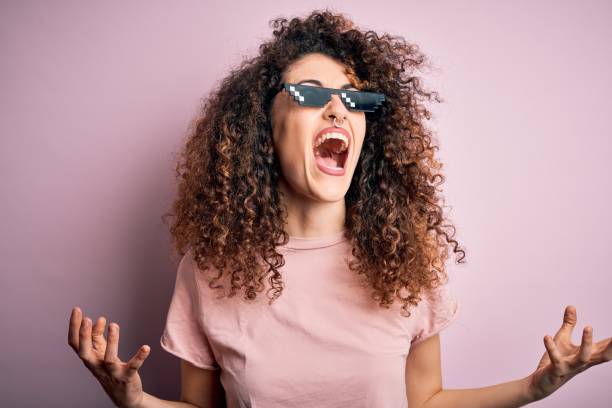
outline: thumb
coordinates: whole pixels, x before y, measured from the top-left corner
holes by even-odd
[[[127,373],[126,373],[128,377],[135,375],[144,362],[145,359],[149,356],[150,352],[150,347],[147,345],[143,345],[136,353],[127,363]]]

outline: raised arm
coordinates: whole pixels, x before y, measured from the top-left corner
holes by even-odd
[[[72,311],[69,324],[68,342],[71,348],[76,352],[87,368],[99,382],[106,393],[117,407],[126,408],[210,408],[225,407],[224,393],[219,380],[219,370],[203,370],[183,361],[181,368],[181,401],[170,401],[160,399],[143,391],[142,383],[138,371],[150,353],[150,348],[146,346],[141,347],[137,353],[127,362],[121,361],[118,356],[119,340],[119,325],[113,322],[109,326],[108,341],[104,335],[106,319],[101,316],[93,327],[91,319],[84,317],[80,308],[76,307]]]
[[[486,387],[469,389],[443,389],[442,385],[440,355],[440,342],[437,334],[415,345],[411,348],[406,361],[406,390],[410,408],[465,408],[477,406],[483,408],[509,408],[520,407],[544,398],[551,394],[576,375],[589,367],[612,360],[612,347],[610,337],[592,345],[592,329],[588,326],[584,328],[580,346],[571,343],[571,333],[576,323],[576,309],[572,306],[568,306],[565,311],[563,324],[553,338],[545,335],[544,342],[546,350],[535,371],[525,378]]]

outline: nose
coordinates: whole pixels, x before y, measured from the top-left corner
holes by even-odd
[[[347,109],[341,100],[339,95],[332,94],[330,100],[326,106],[324,113],[326,119],[332,121],[335,116],[340,122],[345,119],[346,119],[348,111]]]

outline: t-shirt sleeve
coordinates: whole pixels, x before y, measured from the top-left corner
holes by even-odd
[[[457,317],[459,306],[459,302],[445,284],[433,290],[433,294],[423,294],[422,299],[417,308],[417,314],[417,329],[411,343],[413,345],[419,343],[436,334],[451,324]]]
[[[160,339],[161,347],[168,352],[191,363],[197,367],[205,369],[220,369],[214,357],[211,346],[205,333],[201,326],[200,316],[201,312],[199,292],[195,273],[196,269],[190,249],[182,258],[178,266],[174,289],[169,308],[163,333]]]

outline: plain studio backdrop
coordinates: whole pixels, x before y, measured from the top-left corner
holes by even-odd
[[[5,407],[112,407],[112,403],[66,342],[70,309],[78,304],[92,320],[101,315],[121,325],[120,357],[126,361],[144,343],[153,348],[141,371],[145,390],[164,399],[179,398],[179,360],[160,349],[159,342],[174,282],[176,263],[170,256],[169,234],[160,219],[175,194],[174,161],[203,98],[242,58],[255,55],[259,44],[271,36],[268,20],[281,16],[294,17],[327,7],[351,17],[359,27],[402,36],[429,56],[436,69],[421,74],[427,87],[438,91],[445,103],[431,105],[434,115],[429,124],[438,137],[445,181],[446,213],[458,228],[456,237],[467,251],[467,264],[457,265],[453,254],[447,264],[451,285],[461,302],[458,320],[441,334],[444,388],[481,387],[520,378],[532,372],[545,349],[541,338],[559,329],[566,304],[576,305],[579,320],[572,339],[579,344],[582,327],[592,324],[596,341],[612,335],[610,320],[612,280],[609,267],[612,187],[610,181],[611,129],[612,4],[605,1],[454,1],[250,2],[184,1],[3,1],[0,7],[1,209],[0,252],[2,261],[0,313],[2,336],[0,404]],[[539,407],[609,407],[612,365],[598,365],[579,375],[547,399],[532,404]]]

